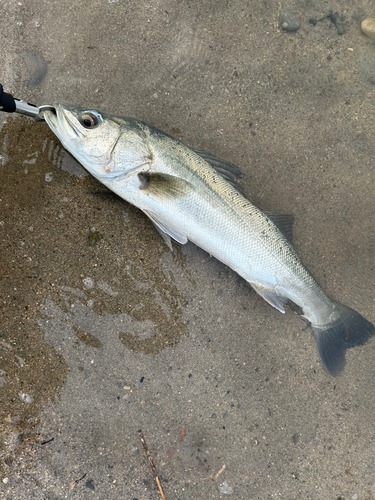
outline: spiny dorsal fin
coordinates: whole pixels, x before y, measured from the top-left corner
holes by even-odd
[[[275,225],[280,231],[287,239],[291,243],[293,243],[293,231],[294,215],[280,215],[270,212],[262,211]]]
[[[241,178],[242,174],[238,167],[231,163],[220,159],[210,154],[200,150],[193,149],[194,152],[210,164],[220,175],[236,189],[242,194],[244,194],[241,186],[236,181]]]
[[[190,193],[192,189],[192,185],[187,181],[178,177],[163,173],[158,173],[142,172],[137,175],[140,181],[140,188],[156,198],[176,198],[184,196]]]

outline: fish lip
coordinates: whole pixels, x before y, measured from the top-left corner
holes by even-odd
[[[60,125],[66,120],[62,110],[61,105],[56,103],[55,106],[55,114],[50,111],[44,111],[44,118],[47,124],[52,131],[60,140],[64,144],[66,144],[66,139],[65,134],[67,127]]]
[[[47,109],[44,113],[44,118],[47,123],[49,127],[52,131],[60,140],[62,143],[62,137],[59,130],[57,126],[58,122],[57,114],[58,112],[58,105],[55,105],[55,113]]]
[[[80,139],[84,136],[74,125],[65,112],[62,104],[55,103],[55,114],[47,110],[45,111],[44,116],[45,120],[52,131],[64,145],[67,145],[68,141],[72,139]]]

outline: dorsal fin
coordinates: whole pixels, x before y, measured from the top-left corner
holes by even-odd
[[[287,239],[291,243],[293,243],[293,231],[294,215],[279,215],[271,212],[263,211],[263,212],[275,225],[280,231]]]
[[[237,180],[241,178],[242,174],[239,168],[233,164],[220,159],[211,154],[205,152],[200,150],[192,149],[199,156],[210,164],[220,175],[236,189],[242,194],[244,194],[242,187],[238,184]]]

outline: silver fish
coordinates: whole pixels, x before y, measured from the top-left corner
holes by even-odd
[[[134,119],[108,115],[97,111],[64,104],[55,104],[56,113],[45,111],[45,120],[67,150],[96,178],[123,199],[141,209],[151,220],[171,249],[171,239],[183,244],[190,240],[238,273],[269,303],[283,313],[285,304],[290,301],[298,305],[313,328],[320,358],[327,371],[335,377],[345,366],[345,349],[364,344],[375,332],[375,326],[353,310],[328,297],[319,285],[301,263],[292,245],[291,239],[293,218],[289,216],[280,216],[260,210],[245,198],[236,184],[236,179],[241,176],[238,168],[202,151],[193,150],[153,127]]]

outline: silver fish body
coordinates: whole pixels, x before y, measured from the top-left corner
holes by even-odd
[[[301,263],[291,243],[292,217],[280,216],[262,211],[245,198],[235,186],[235,179],[240,173],[235,167],[201,151],[192,150],[173,138],[146,124],[133,119],[110,116],[98,112],[64,104],[56,104],[56,114],[47,111],[44,118],[67,150],[95,177],[122,198],[141,209],[152,221],[170,248],[171,238],[184,245],[189,239],[241,275],[268,302],[282,312],[288,299],[302,308],[304,317],[310,321],[316,338],[319,355],[326,369],[333,375],[339,374],[345,363],[345,352],[347,348],[363,344],[374,333],[375,327],[356,312],[329,298]]]

